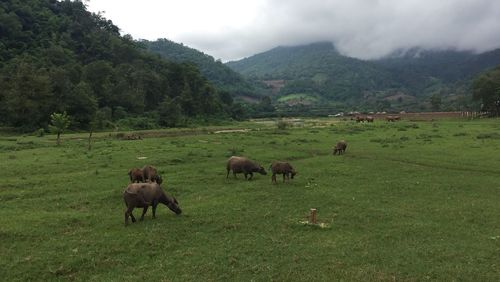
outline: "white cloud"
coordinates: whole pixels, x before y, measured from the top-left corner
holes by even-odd
[[[126,0],[91,0],[88,5],[91,11],[105,11],[105,16],[121,28],[124,33],[129,33],[136,38],[152,39],[165,38],[180,42],[223,60],[239,59],[281,45],[292,45],[303,44],[319,41],[332,41],[343,54],[366,59],[384,56],[397,49],[420,47],[434,49],[450,49],[484,51],[500,47],[500,1],[496,0],[306,0],[218,0],[206,1],[200,0],[164,1],[144,0],[140,1]]]

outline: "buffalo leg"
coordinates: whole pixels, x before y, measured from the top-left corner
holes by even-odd
[[[142,215],[141,216],[140,221],[143,221],[144,219],[144,217],[147,211],[149,206],[145,206],[143,209]]]
[[[227,173],[226,180],[228,178],[230,171],[230,169],[227,169]]]
[[[128,225],[129,223],[129,211],[128,207],[125,211],[124,215],[125,217],[125,225]]]
[[[128,217],[130,216],[132,220],[132,222],[136,222],[136,220],[132,212],[134,208],[135,207],[128,207],[128,208],[125,213],[125,224],[128,224]]]
[[[276,175],[277,174],[273,173],[272,178],[272,183],[276,184]]]
[[[248,173],[250,174],[250,178],[247,180],[251,180],[253,177],[253,172]]]
[[[245,180],[247,180],[247,175],[249,174],[245,173],[244,174]]]
[[[287,173],[283,173],[283,184],[285,181],[286,176],[287,178]]]
[[[155,219],[156,217],[156,210],[158,203],[159,202],[154,201],[152,207],[152,215],[153,213],[152,218]]]

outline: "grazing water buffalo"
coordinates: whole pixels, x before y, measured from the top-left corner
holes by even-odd
[[[150,165],[145,165],[142,169],[143,177],[144,181],[155,182],[156,182],[159,184],[163,183],[162,182],[162,179],[160,175],[158,173],[156,168]]]
[[[343,140],[342,140],[338,142],[334,148],[333,152],[333,156],[334,155],[338,153],[339,155],[343,153],[345,153],[346,147],[347,147],[347,143]]]
[[[136,220],[132,213],[134,208],[143,208],[143,212],[140,220],[142,221],[146,212],[147,212],[149,206],[152,206],[153,218],[156,218],[156,208],[159,203],[166,205],[170,210],[177,214],[181,214],[182,210],[179,208],[177,200],[173,197],[166,195],[159,184],[151,182],[152,183],[135,183],[129,184],[122,194],[127,208],[125,212],[125,225],[128,225],[128,221],[129,215],[132,219],[132,222],[136,222]]]
[[[132,183],[137,182],[137,183],[142,182],[144,182],[144,179],[142,170],[138,168],[131,168],[128,173],[130,180]]]
[[[361,116],[356,116],[356,121],[357,123],[364,122],[365,121],[365,117]]]
[[[253,176],[253,172],[257,172],[263,175],[266,175],[267,173],[264,168],[255,162],[244,157],[241,157],[233,156],[228,159],[227,164],[227,174],[226,178],[228,178],[229,173],[232,169],[235,179],[237,173],[244,173],[245,178],[246,180],[249,173],[250,177],[248,180],[251,180]]]
[[[399,121],[401,119],[400,116],[387,116],[386,119],[388,122],[392,122]]]
[[[374,117],[370,116],[366,116],[365,120],[370,123],[372,123],[374,121]]]
[[[290,180],[290,174],[292,180],[297,173],[293,167],[287,162],[284,162],[276,161],[272,163],[270,168],[273,174],[272,175],[272,182],[276,184],[276,174],[283,174],[283,182],[285,182],[285,177]]]

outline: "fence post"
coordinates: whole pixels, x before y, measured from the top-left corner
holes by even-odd
[[[313,208],[311,208],[310,211],[310,216],[309,223],[312,224],[317,224],[317,209]]]

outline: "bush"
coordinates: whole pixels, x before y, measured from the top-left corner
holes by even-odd
[[[38,137],[43,137],[45,134],[45,129],[43,128],[38,129],[36,132],[35,130],[35,135]]]
[[[484,133],[478,134],[476,138],[479,139],[500,139],[500,134],[495,132],[491,132],[493,133]]]
[[[291,126],[290,122],[284,121],[285,120],[281,120],[277,122],[277,128],[281,130],[285,130],[290,127],[291,127]]]
[[[131,117],[123,119],[122,119],[117,122],[118,127],[122,130],[139,130],[152,129],[156,129],[160,127],[157,122],[154,118],[142,117]]]

